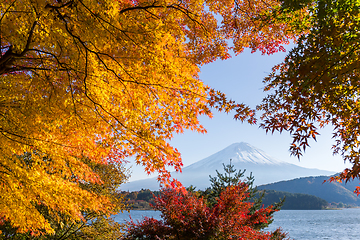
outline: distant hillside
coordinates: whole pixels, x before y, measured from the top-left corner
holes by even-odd
[[[258,189],[274,190],[279,191],[283,191],[293,193],[300,193],[313,195],[323,199],[331,203],[333,202],[338,203],[342,202],[343,203],[353,205],[360,206],[360,197],[353,193],[354,190],[358,183],[359,182],[348,182],[347,184],[343,183],[334,182],[330,183],[325,181],[329,179],[329,176],[320,176],[316,177],[304,177],[286,181],[282,181],[274,183],[258,186]]]
[[[262,203],[263,203],[265,207],[280,202],[280,200],[286,197],[285,201],[282,207],[281,206],[281,210],[318,210],[326,208],[328,206],[328,202],[325,200],[320,198],[313,195],[297,193],[293,193],[271,190],[266,190],[265,193]]]
[[[310,210],[323,209],[328,206],[328,202],[322,199],[312,195],[304,194],[283,192],[271,190],[266,190],[264,198],[262,199],[262,203],[266,207],[272,205],[281,201],[285,195],[286,199],[281,209],[284,210]],[[126,202],[130,209],[137,210],[152,210],[151,204],[154,204],[153,194],[158,195],[160,191],[151,191],[147,189],[145,190],[143,189],[139,191],[129,192],[121,192]],[[259,190],[259,194],[261,193]]]

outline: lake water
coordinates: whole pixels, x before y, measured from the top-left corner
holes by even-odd
[[[281,226],[284,231],[289,233],[289,236],[294,239],[336,239],[340,240],[360,239],[359,231],[360,227],[360,209],[356,208],[357,209],[327,210],[283,210],[274,214],[274,222],[270,225],[268,229],[273,230]]]
[[[284,231],[289,233],[289,237],[296,240],[328,239],[347,240],[360,239],[360,208],[353,209],[331,210],[282,210],[274,214],[274,221],[267,230],[274,230],[280,226]],[[152,211],[131,211],[130,214],[133,220],[141,220],[145,216],[160,219],[160,212]],[[115,220],[120,223],[130,220],[128,211],[115,216]]]

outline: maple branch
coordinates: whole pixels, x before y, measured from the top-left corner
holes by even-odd
[[[66,236],[66,233],[67,235],[69,231],[70,233],[71,228],[76,224],[73,222],[62,235],[58,238],[55,240],[60,240],[68,238]],[[68,235],[70,235],[74,233],[79,230],[81,229],[79,228],[73,232]],[[64,238],[65,237],[67,238]]]
[[[36,67],[31,67],[21,66],[23,67],[18,67],[10,68],[9,71],[5,72],[8,73],[22,71],[38,71],[36,70],[45,71],[50,71],[54,69],[50,68],[46,68]],[[69,71],[69,69],[56,69],[59,71]]]
[[[126,73],[133,79],[133,81],[125,80],[120,77],[114,70],[108,67],[104,61],[102,56],[108,56],[118,64],[127,72],[123,67],[114,57],[104,53],[102,53],[96,50],[92,50],[89,43],[82,40],[81,37],[73,33],[69,26],[69,22],[64,15],[61,14],[58,8],[53,8],[56,13],[58,17],[64,24],[66,30],[69,35],[73,38],[75,45],[79,48],[81,45],[85,50],[85,54],[91,53],[96,55],[100,62],[104,65],[107,70],[111,72],[122,82],[131,82],[142,85],[147,86],[152,86],[152,85],[170,89],[174,89],[174,88],[162,86],[161,84],[155,83],[155,84],[139,82],[132,77],[130,73]],[[87,70],[87,63],[85,69],[83,83],[84,81],[85,93],[86,97],[94,104],[96,113],[100,117],[116,131],[117,127],[111,124],[105,117],[104,113],[116,120],[117,123],[123,127],[143,141],[145,144],[153,146],[159,149],[166,154],[168,152],[162,147],[155,144],[151,139],[147,139],[143,136],[141,132],[137,131],[126,126],[115,116],[101,105],[89,96],[87,92],[86,79],[88,75]],[[189,11],[180,7],[172,6],[178,10],[180,10],[190,18],[191,18]],[[129,139],[126,139],[134,145],[139,145],[133,142]],[[86,59],[87,62],[87,56]]]
[[[91,9],[87,7],[87,5],[82,2],[84,1],[79,0],[79,1],[92,16],[95,17],[108,33],[109,33],[113,36],[114,36],[113,32],[112,32],[106,27],[104,27],[103,22],[104,22],[116,30],[121,32],[122,33],[131,41],[136,45],[142,48],[144,48],[140,45],[132,38],[127,34],[127,31],[123,31],[125,30],[119,28],[115,26],[110,22],[103,18],[98,14],[95,14]]]
[[[68,27],[68,22],[64,21],[67,32],[74,38],[79,41],[86,51],[90,51],[92,53],[96,55],[99,60],[104,66],[106,69],[114,74],[114,76],[120,80],[120,82],[130,82],[146,86],[157,86],[173,90],[180,90],[178,89],[171,88],[158,84],[154,84],[144,83],[137,81],[133,77],[114,57],[108,54],[97,51],[91,50],[79,36],[74,35]],[[146,10],[150,8],[172,8],[181,11],[193,21],[202,26],[206,30],[202,23],[200,23],[189,15],[192,13],[186,9],[182,7],[178,3],[178,5],[174,4],[167,6],[156,6],[156,1],[151,5],[143,7],[140,6],[127,8],[120,11],[120,13],[127,11],[138,9],[142,9]],[[120,77],[114,70],[109,68],[100,55],[103,55],[108,57],[117,63],[118,66],[122,68],[122,70],[133,80],[126,80]],[[91,15],[98,19],[101,24],[102,21],[119,30],[129,39],[135,44],[140,47],[144,48],[141,46],[129,36],[126,33],[126,32],[114,26],[109,22],[102,18],[97,14],[93,13],[81,0],[79,2],[89,11]],[[114,34],[107,29],[108,28],[104,28],[112,35]],[[56,12],[61,16],[60,12]],[[96,46],[92,46],[95,48],[96,50]],[[124,85],[125,89],[127,87]],[[60,19],[64,20],[63,18]],[[186,90],[189,91],[191,90]]]
[[[2,57],[2,51],[3,47],[2,46],[2,36],[1,23],[3,19],[6,14],[7,13],[8,13],[11,7],[15,4],[16,0],[14,0],[5,11],[1,17],[0,20],[0,54]]]
[[[68,234],[68,236],[70,236],[75,233],[79,231],[84,227],[87,225],[85,224],[87,223],[83,222],[82,223],[79,227]],[[71,228],[67,229],[70,231]],[[63,240],[61,238],[58,240]]]
[[[12,141],[18,142],[19,143],[24,144],[31,147],[35,147],[33,146],[35,145],[24,142],[23,142],[14,138],[9,137],[12,136],[19,138],[19,139],[32,140],[40,142],[44,142],[68,148],[76,148],[76,147],[63,144],[52,141],[40,139],[38,138],[31,138],[24,136],[11,132],[8,131],[3,129],[4,128],[0,128],[0,134],[1,134],[5,137]]]
[[[316,83],[327,73],[336,66],[337,66],[347,57],[354,52],[359,49],[360,45],[360,43],[357,44],[351,48],[352,49],[345,54],[338,60],[336,61],[328,67],[327,68],[327,69],[323,71],[321,75],[317,75],[307,84],[304,86],[306,87],[310,85],[314,82]],[[322,56],[323,56],[327,53],[325,52]],[[320,57],[319,59],[316,61],[320,61]]]
[[[94,104],[95,108],[95,110],[102,119],[102,120],[108,124],[109,124],[115,131],[116,127],[112,125],[109,121],[107,121],[104,117],[98,110],[98,106],[105,112],[111,116],[122,126],[126,129],[128,128],[120,122],[117,118],[117,117],[112,114],[106,110],[105,109],[104,107],[95,101],[88,95],[87,88],[86,80],[87,76],[88,60],[88,51],[90,51],[80,39],[78,36],[77,38],[82,44],[85,49],[85,72],[83,80],[84,86],[84,93],[87,98]],[[69,31],[67,27],[65,28]],[[73,35],[73,37],[77,37],[75,36]],[[68,33],[72,34],[71,32]],[[136,134],[135,132],[132,133]]]
[[[14,0],[5,11],[1,17],[0,20],[0,24],[3,19],[6,13],[8,13],[10,9],[15,3],[17,0]]]
[[[11,65],[14,58],[16,58],[24,56],[25,54],[29,49],[32,38],[33,33],[36,25],[37,25],[37,21],[34,21],[34,22],[29,32],[26,44],[22,52],[21,53],[17,53],[13,51],[13,47],[11,44],[8,48],[4,55],[1,56],[0,61],[0,75],[7,73],[8,73],[8,70],[11,69],[8,65]]]
[[[155,0],[152,5],[144,6],[140,6],[130,7],[120,10],[119,13],[122,14],[129,11],[136,10],[145,10],[151,8],[164,8],[164,6],[160,5],[156,5],[155,6],[156,2]]]
[[[24,49],[21,53],[17,54],[19,53],[12,53],[13,56],[17,57],[21,57],[25,55],[25,54],[29,49],[29,48],[32,38],[33,33],[36,25],[37,25],[37,21],[34,21],[34,22],[29,32],[26,44]],[[0,63],[1,65],[1,61]]]
[[[156,2],[155,0],[152,5],[144,6],[140,6],[130,7],[120,10],[120,14],[130,11],[135,10],[144,10],[148,12],[148,11],[146,10],[153,8],[165,8],[163,9],[169,8],[177,10],[181,12],[186,15],[189,19],[199,25],[206,31],[206,29],[204,25],[197,20],[191,16],[189,16],[193,13],[179,4],[164,5],[166,6],[160,5],[156,5],[155,6]],[[151,15],[152,13],[149,12]]]
[[[10,175],[11,171],[12,172],[10,168],[7,166],[1,163],[0,162],[0,167],[3,168],[9,172],[0,171],[0,172],[5,174]]]
[[[107,111],[101,106],[92,99],[87,93],[86,79],[88,74],[87,71],[87,66],[88,58],[87,56],[88,52],[95,54],[98,58],[109,71],[113,72],[113,73],[116,77],[121,79],[121,81],[125,81],[126,80],[120,78],[114,71],[113,69],[109,69],[106,64],[99,55],[100,53],[94,51],[87,47],[86,42],[82,41],[80,37],[75,35],[68,27],[68,23],[61,14],[57,8],[55,8],[55,10],[62,21],[64,22],[65,28],[70,35],[75,39],[84,47],[86,56],[85,57],[85,69],[83,83],[84,81],[85,94],[88,99],[94,104],[97,109],[97,105],[101,107],[102,110],[109,114],[116,119],[118,123],[122,125],[125,129],[126,128],[118,119]],[[100,117],[106,122],[111,125],[100,113],[96,110]],[[114,60],[114,58],[108,55],[110,57]],[[111,127],[115,129],[114,125]],[[134,134],[136,134],[135,131]]]
[[[58,56],[57,56],[51,52],[49,52],[37,49],[29,49],[29,51],[35,51],[37,53],[42,53],[48,55],[56,60],[57,64],[62,68],[56,70],[74,70],[75,72],[75,69],[68,65],[69,64],[64,63],[59,60]],[[44,59],[42,56],[41,59]],[[61,55],[61,53],[58,54]],[[32,59],[34,59],[33,57]]]
[[[26,139],[30,139],[29,138],[22,136],[18,134],[13,133],[6,131],[1,128],[0,129],[0,134],[1,134],[8,139],[15,142],[29,146],[34,146],[25,142],[23,142],[14,138],[12,138],[9,136],[8,135],[14,136],[18,138]]]
[[[68,2],[63,4],[60,6],[55,6],[49,4],[49,3],[44,7],[46,8],[50,8],[54,10],[56,9],[60,9],[68,6],[70,6],[75,2],[72,0]]]

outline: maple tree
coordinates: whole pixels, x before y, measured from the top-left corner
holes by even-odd
[[[11,239],[15,240],[28,239],[39,239],[37,240],[54,239],[62,240],[71,239],[110,239],[108,240],[119,239],[123,234],[124,224],[120,224],[116,222],[110,217],[103,213],[90,210],[81,211],[84,219],[81,221],[75,221],[66,214],[55,211],[45,205],[39,204],[36,209],[49,223],[54,232],[50,234],[44,234],[40,236],[36,236],[30,232],[20,233],[17,228],[12,226],[10,221],[6,221],[0,225],[0,231],[2,231],[2,235],[0,235],[0,239]],[[124,209],[125,209],[125,203],[119,189],[120,185],[126,181],[127,177],[127,171],[120,164],[113,162],[114,163],[103,164],[93,163],[86,159],[83,160],[94,172],[100,176],[103,182],[101,185],[84,182],[79,184],[82,189],[89,190],[96,193],[100,196],[106,196],[112,204],[110,209],[114,213],[118,213]],[[23,157],[29,165],[31,162],[31,156],[27,154]]]
[[[246,196],[242,201],[250,201],[253,203],[249,209],[248,215],[251,215],[263,208],[263,198],[265,195],[265,190],[260,194],[256,186],[254,188],[254,181],[255,179],[251,172],[245,179],[245,174],[246,170],[240,171],[242,170],[237,171],[232,163],[232,161],[230,158],[230,163],[225,165],[223,162],[224,173],[220,173],[217,169],[215,177],[209,176],[211,184],[210,187],[206,188],[205,191],[198,190],[197,194],[202,197],[206,200],[207,206],[214,207],[218,202],[220,196],[228,186],[237,185],[240,181],[247,185]],[[266,214],[267,220],[266,222],[261,222],[252,225],[252,228],[259,230],[266,228],[270,224],[272,223],[272,219],[273,213],[280,210],[285,201],[284,197],[279,203],[275,203],[268,207],[268,210]]]
[[[253,202],[246,201],[249,197],[249,185],[241,181],[237,184],[227,186],[220,194],[215,205],[209,207],[206,200],[202,197],[198,197],[195,192],[184,192],[173,189],[162,189],[159,196],[155,198],[155,202],[154,209],[160,211],[163,220],[159,220],[145,217],[142,221],[136,223],[131,221],[126,234],[122,239],[205,239],[283,239],[287,237],[279,228],[273,232],[266,232],[261,230],[258,226],[268,225],[271,220],[271,215],[274,211],[273,206],[262,208],[252,211]]]
[[[134,156],[137,163],[143,165],[146,172],[158,172],[160,181],[166,185],[170,185],[168,165],[180,172],[182,164],[179,152],[168,144],[174,133],[179,133],[187,129],[200,132],[207,132],[198,121],[199,114],[211,117],[211,108],[228,112],[235,109],[235,119],[255,123],[254,113],[250,108],[227,99],[225,95],[205,85],[198,76],[200,66],[218,59],[228,59],[231,48],[237,55],[246,47],[269,54],[283,49],[282,45],[297,37],[301,32],[289,14],[306,15],[302,8],[293,12],[285,12],[274,18],[272,12],[280,9],[280,2],[273,0],[253,1],[199,0],[117,0],[1,0],[0,5],[0,191],[0,223],[7,221],[20,232],[54,233],[52,226],[36,208],[38,204],[65,215],[74,221],[84,220],[83,209],[110,214],[112,206],[110,199],[91,190],[82,189],[80,183],[102,184],[103,179],[86,164],[82,159],[101,164],[123,161],[125,157]],[[31,164],[26,164],[20,156],[25,153],[31,154]],[[229,48],[230,39],[234,44]]]
[[[333,148],[334,155],[340,153],[345,161],[352,163],[352,169],[346,169],[338,176],[330,179],[347,181],[360,177],[360,138],[359,66],[360,46],[359,48],[360,5],[358,1],[336,0],[319,0],[315,1],[303,1],[299,4],[293,1],[285,1],[288,11],[301,8],[307,8],[309,12],[307,27],[307,33],[302,35],[299,39],[296,46],[290,51],[284,62],[274,67],[272,74],[265,79],[266,90],[271,92],[257,109],[264,111],[262,127],[269,131],[289,131],[294,138],[290,148],[292,154],[300,157],[308,146],[310,139],[316,140],[319,128],[329,125],[333,128],[333,137],[335,141]],[[358,186],[355,192],[360,193],[360,189]]]

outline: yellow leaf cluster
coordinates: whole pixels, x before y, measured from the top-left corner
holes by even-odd
[[[160,181],[168,182],[169,173],[165,167],[172,166],[180,172],[182,164],[179,152],[167,143],[175,134],[186,129],[205,133],[197,118],[203,114],[211,116],[210,108],[220,101],[221,109],[238,109],[238,118],[243,119],[254,114],[245,106],[239,106],[219,94],[219,98],[214,97],[213,92],[198,79],[199,68],[202,64],[229,57],[227,39],[233,39],[238,53],[245,47],[271,50],[295,36],[282,22],[271,26],[256,15],[271,11],[267,6],[279,6],[279,2],[273,0],[259,1],[236,1],[238,5],[231,5],[229,1],[163,0],[152,1],[144,0],[129,1],[125,0],[2,0],[0,4],[0,133],[0,218],[9,221],[22,232],[29,230],[51,232],[51,227],[36,209],[35,205],[40,204],[77,220],[82,218],[81,209],[108,212],[110,201],[96,193],[79,188],[79,182],[100,184],[104,181],[81,160],[86,158],[95,163],[121,162],[126,157],[135,156],[137,163],[143,165],[147,173],[158,171]],[[215,14],[220,14],[225,20],[221,23],[217,22]],[[20,156],[25,153],[31,154],[31,162]],[[232,15],[236,21],[230,22]]]

